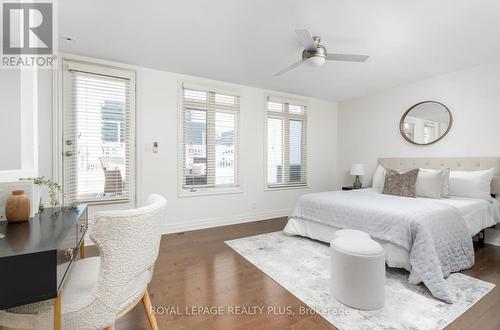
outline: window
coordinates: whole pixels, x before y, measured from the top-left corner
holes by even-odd
[[[307,185],[306,170],[306,108],[304,105],[296,104],[292,101],[276,99],[268,97],[266,102],[267,152],[267,184],[268,188],[303,186]]]
[[[233,187],[238,186],[238,131],[239,97],[237,96],[198,87],[189,87],[183,84],[182,91],[182,115],[183,119],[182,142],[182,158],[181,171],[182,189],[186,189],[192,192],[196,191],[200,188],[210,188]]]
[[[424,123],[423,131],[424,143],[426,144],[437,139],[436,134],[437,122],[433,122],[429,121]]]
[[[403,127],[405,135],[411,140],[414,140],[415,136],[415,124],[413,123],[404,122],[404,127]]]
[[[63,177],[66,199],[83,201],[89,203],[96,202],[129,201],[132,196],[132,175],[134,133],[133,129],[134,109],[134,72],[92,65],[66,60],[64,64],[63,93],[63,150],[64,154],[63,163]]]

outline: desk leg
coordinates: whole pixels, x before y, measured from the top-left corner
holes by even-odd
[[[55,299],[54,302],[54,330],[61,330],[62,328],[62,320],[61,309],[62,289],[61,291]]]
[[[85,242],[83,237],[82,242],[82,244],[80,246],[80,259],[84,259],[85,257]]]

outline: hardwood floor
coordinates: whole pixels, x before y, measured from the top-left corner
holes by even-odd
[[[331,324],[317,314],[307,315],[277,315],[289,305],[295,312],[301,307],[306,307],[303,303],[227,246],[223,241],[281,230],[287,222],[285,218],[276,219],[163,236],[160,253],[155,267],[154,276],[149,288],[152,303],[158,313],[157,318],[159,329],[332,329]],[[498,285],[491,292],[450,325],[447,329],[500,329],[500,251],[500,247],[486,246],[476,250],[476,265],[463,273]],[[117,322],[115,330],[132,329],[136,330],[149,329],[148,320],[141,303]],[[227,315],[227,306],[264,306],[264,311],[255,315]],[[219,306],[225,309],[224,315],[219,315],[186,313],[186,307],[191,312],[190,307]],[[96,254],[95,250],[89,249],[89,255]],[[269,305],[276,314],[268,313]]]

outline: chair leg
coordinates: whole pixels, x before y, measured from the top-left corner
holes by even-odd
[[[148,291],[147,292],[147,288],[142,299],[145,310],[152,330],[158,330],[158,326],[154,315],[152,310],[152,306]]]

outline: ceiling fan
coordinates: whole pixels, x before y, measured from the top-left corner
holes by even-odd
[[[295,31],[304,48],[301,60],[276,73],[275,76],[281,75],[295,68],[304,63],[306,63],[314,67],[322,66],[326,60],[333,61],[362,62],[364,62],[370,57],[366,55],[333,53],[328,53],[325,47],[320,43],[322,39],[318,36],[312,36],[308,30],[304,29],[299,29]]]

